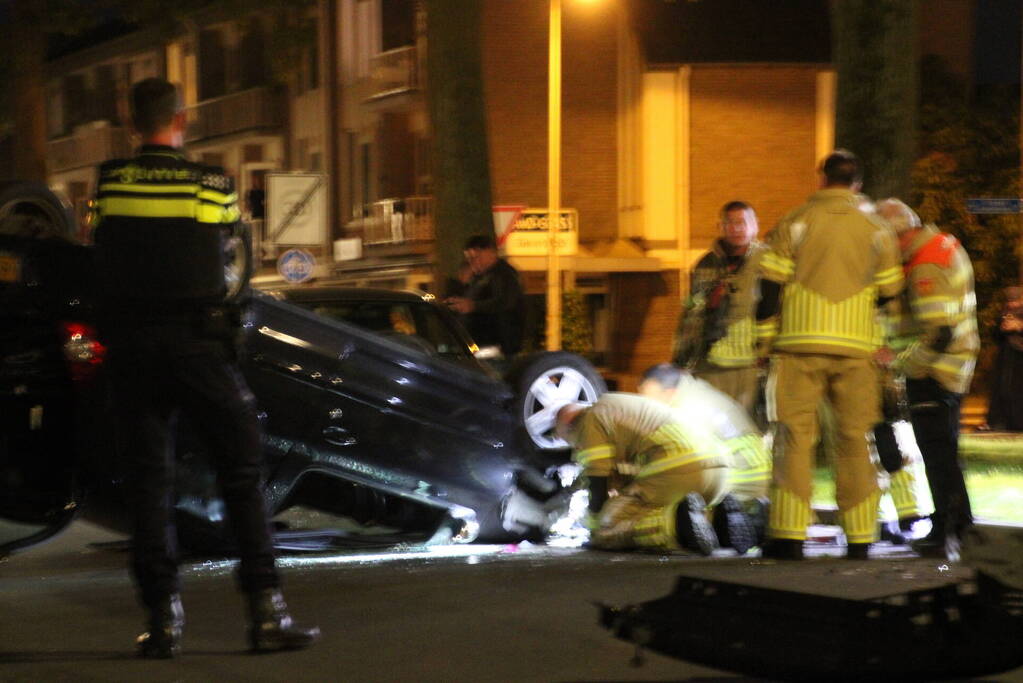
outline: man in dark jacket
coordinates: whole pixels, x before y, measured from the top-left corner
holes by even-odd
[[[253,398],[238,369],[235,347],[240,318],[237,305],[226,301],[223,238],[238,229],[239,214],[232,180],[219,168],[191,163],[181,151],[186,123],[175,86],[163,79],[149,78],[136,84],[132,91],[132,121],[144,141],[137,157],[107,161],[100,166],[95,211],[95,240],[99,265],[102,333],[110,349],[109,370],[126,445],[130,501],[134,517],[132,566],[142,602],[149,614],[148,630],[136,640],[142,657],[169,658],[178,653],[183,623],[173,507],[173,428],[178,412],[186,413],[206,441],[240,554],[239,584],[248,597],[251,619],[250,642],[255,651],[306,647],[319,636],[318,630],[294,627],[281,594],[262,488],[262,447]]]
[[[477,235],[470,238],[465,245],[464,254],[472,274],[463,296],[449,297],[446,302],[455,310],[465,315],[468,329],[474,340],[481,347],[498,346],[504,358],[509,359],[521,350],[523,334],[524,296],[518,273],[508,262],[498,256],[496,243],[493,237],[488,235]]]

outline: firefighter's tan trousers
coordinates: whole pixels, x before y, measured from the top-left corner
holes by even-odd
[[[825,396],[831,401],[836,417],[836,496],[840,522],[850,543],[869,543],[877,540],[878,529],[877,514],[879,495],[876,467],[870,457],[867,435],[872,426],[881,419],[879,377],[871,359],[812,354],[780,354],[773,359],[767,388],[769,415],[775,424],[775,432],[768,537],[781,539],[804,540],[811,517],[812,478],[817,440],[819,436],[818,405]]]
[[[715,505],[728,491],[728,467],[681,467],[633,480],[618,495],[608,500],[598,515],[598,527],[591,532],[590,544],[596,547],[607,549],[645,548],[674,550],[680,548],[676,535],[676,511],[678,503],[690,492],[700,493],[709,507]]]

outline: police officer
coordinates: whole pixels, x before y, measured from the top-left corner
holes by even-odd
[[[221,169],[192,163],[181,152],[186,122],[175,87],[164,79],[149,78],[134,85],[131,95],[133,124],[144,140],[138,157],[108,161],[100,166],[94,219],[104,337],[110,349],[109,367],[121,428],[125,431],[130,503],[134,516],[132,567],[142,602],[148,613],[148,630],[137,639],[140,657],[170,658],[178,653],[183,624],[173,512],[173,427],[177,413],[186,413],[206,441],[240,554],[239,582],[248,599],[251,622],[249,640],[255,651],[298,648],[312,644],[320,631],[293,626],[281,593],[261,484],[262,449],[253,398],[238,369],[235,347],[240,311],[225,301],[223,238],[238,228],[239,213],[232,181]]]
[[[894,359],[882,352],[882,361],[892,360],[892,367],[905,375],[911,421],[922,456],[935,507],[930,534],[912,543],[914,550],[925,556],[958,560],[960,536],[972,525],[971,507],[958,455],[958,444],[961,398],[969,387],[979,347],[972,265],[967,253],[953,236],[939,232],[933,225],[924,226],[915,212],[898,199],[888,199],[878,204],[878,211],[898,232],[907,285],[902,301],[903,311],[897,340],[892,349],[898,354]]]
[[[721,236],[697,263],[691,275],[690,294],[685,304],[675,337],[673,356],[675,364],[689,369],[697,376],[738,401],[748,413],[753,415],[759,380],[756,364],[758,345],[769,341],[775,331],[771,321],[757,326],[754,320],[754,313],[758,299],[757,281],[760,258],[765,248],[757,239],[758,224],[755,212],[748,203],[736,200],[722,206],[720,221]]]
[[[870,543],[876,540],[879,492],[866,434],[881,418],[879,376],[871,358],[880,341],[876,325],[876,306],[899,294],[903,281],[897,245],[891,229],[875,216],[861,209],[862,166],[856,155],[840,149],[829,156],[822,165],[823,188],[809,198],[808,202],[783,218],[774,231],[761,262],[762,290],[756,318],[766,320],[780,310],[780,327],[767,388],[769,413],[775,424],[773,479],[770,496],[769,527],[765,555],[785,559],[801,559],[811,512],[811,484],[815,448],[818,437],[818,403],[827,395],[835,410],[837,429],[836,495],[840,521],[849,543],[848,557],[866,560]]]

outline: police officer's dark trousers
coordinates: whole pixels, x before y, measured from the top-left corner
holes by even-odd
[[[972,512],[958,453],[958,446],[961,396],[948,390],[932,378],[915,379],[907,378],[906,386],[912,424],[916,440],[922,455],[935,509],[933,519],[933,535],[959,534],[972,523]]]
[[[228,521],[239,546],[240,564],[238,576],[241,589],[248,593],[279,586],[262,489],[262,449],[253,398],[237,367],[232,342],[196,333],[194,321],[174,321],[130,327],[120,325],[109,335],[111,376],[119,413],[119,427],[124,430],[130,501],[134,513],[133,568],[144,605],[151,608],[179,589],[177,545],[173,513],[174,487],[175,428],[179,412],[184,414],[200,436],[216,472],[218,485],[226,506]]]

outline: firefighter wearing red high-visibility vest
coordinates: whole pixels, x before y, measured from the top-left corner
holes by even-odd
[[[902,301],[903,312],[896,341],[891,345],[896,353],[892,367],[905,375],[911,420],[918,445],[922,454],[935,508],[931,534],[913,543],[914,549],[924,556],[958,559],[960,537],[972,523],[971,507],[958,456],[958,440],[961,397],[969,388],[979,347],[972,265],[966,252],[953,236],[939,232],[934,226],[923,226],[915,212],[899,200],[889,199],[880,203],[878,209],[898,233],[907,285]]]
[[[767,390],[768,408],[775,430],[769,522],[765,556],[800,560],[811,514],[811,486],[815,449],[819,434],[818,403],[827,396],[835,410],[837,425],[836,495],[840,522],[848,539],[848,557],[864,559],[878,534],[877,511],[879,496],[875,465],[871,461],[867,434],[881,418],[879,376],[872,357],[880,342],[876,320],[876,307],[898,294],[904,282],[895,235],[879,218],[861,207],[862,164],[854,154],[838,149],[822,164],[823,186],[807,203],[783,218],[770,237],[769,248],[761,262],[762,298],[757,311],[758,320],[768,319],[780,310],[780,323]]]

